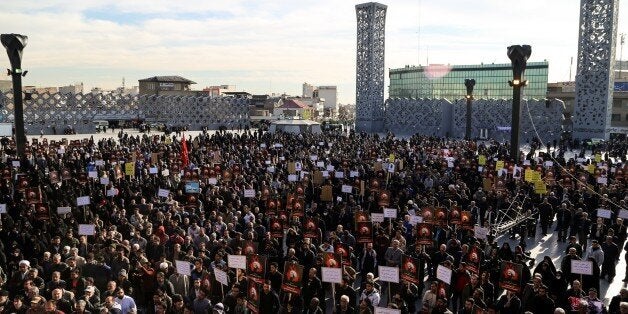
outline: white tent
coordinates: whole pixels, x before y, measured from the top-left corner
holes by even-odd
[[[322,133],[321,125],[317,122],[309,120],[300,120],[296,119],[294,120],[279,120],[272,122],[269,128],[269,133],[274,133],[277,131],[282,131],[288,133],[298,134],[305,133],[313,133],[318,134]]]

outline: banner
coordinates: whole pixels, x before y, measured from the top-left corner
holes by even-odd
[[[480,253],[478,248],[475,245],[470,248],[465,260],[466,260],[466,269],[472,273],[479,274],[480,260]]]
[[[459,207],[457,206],[452,206],[450,211],[449,214],[449,220],[450,224],[458,225],[461,221],[461,211]]]
[[[370,220],[369,214],[365,211],[356,211],[354,215],[354,220],[356,224],[360,222],[369,222]]]
[[[281,288],[284,292],[288,293],[292,293],[300,295],[301,291],[302,280],[303,270],[303,266],[299,265],[299,264],[287,262],[284,266],[283,280]]]
[[[434,223],[434,215],[433,208],[431,207],[423,207],[421,210],[421,215],[423,218],[423,222],[426,223]]]
[[[356,223],[356,232],[357,234],[356,239],[357,243],[371,243],[372,241],[373,230],[372,226],[372,222],[362,221]]]
[[[246,255],[257,254],[257,252],[258,244],[254,242],[251,240],[245,240],[244,242],[243,240],[242,253],[242,254]]]
[[[388,191],[386,190],[381,190],[378,196],[378,205],[384,207],[385,207],[389,206],[390,202],[390,195]]]
[[[417,231],[418,229],[417,236],[417,243],[423,245],[430,245],[430,247],[433,243],[433,238],[432,225],[428,223],[418,223],[417,226]]]
[[[421,284],[424,280],[419,280],[419,264],[418,260],[410,256],[404,254],[402,257],[401,278],[403,280],[417,284]]]
[[[329,202],[333,201],[333,197],[332,186],[330,185],[326,185],[321,187],[321,193],[320,197],[321,201],[325,202]]]
[[[436,207],[434,211],[435,223],[438,223],[446,226],[448,219],[447,209],[443,207]]]
[[[518,293],[522,291],[522,265],[513,263],[508,261],[503,261],[500,268],[499,287],[513,292]]]
[[[247,265],[246,273],[252,281],[263,284],[266,273],[266,260],[267,260],[266,256],[256,255],[247,255],[246,259]]]
[[[318,222],[315,218],[311,217],[306,217],[303,222],[303,237],[306,238],[318,238],[319,234]]]
[[[32,188],[27,188],[25,191],[25,195],[26,203],[29,204],[35,204],[40,203],[42,199],[40,187],[36,187]]]
[[[470,211],[462,211],[461,214],[461,227],[465,229],[473,229],[473,224],[472,215]]]

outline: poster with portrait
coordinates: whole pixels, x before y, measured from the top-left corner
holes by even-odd
[[[282,220],[279,218],[271,218],[269,222],[269,227],[272,238],[273,237],[282,239],[283,237],[284,228]]]
[[[461,227],[464,229],[469,229],[469,230],[473,229],[473,224],[472,215],[470,211],[462,211],[460,221],[461,219]]]
[[[400,272],[401,279],[416,284],[421,284],[423,280],[419,280],[419,265],[418,260],[413,257],[404,254],[402,256],[401,273]]]
[[[423,245],[432,245],[433,243],[433,225],[428,223],[418,223],[417,226],[417,243]]]
[[[318,221],[313,217],[306,217],[303,221],[303,237],[306,238],[318,238],[319,234],[319,232]]]
[[[373,233],[373,229],[372,222],[368,221],[359,221],[361,222],[356,222],[356,239],[357,243],[368,243],[372,242]]]
[[[244,242],[243,240],[242,250],[242,254],[247,255],[257,254],[258,250],[258,244],[254,242],[251,240],[245,240]]]
[[[354,219],[356,223],[362,222],[366,222],[371,221],[369,214],[365,211],[356,211],[354,215]]]
[[[349,245],[344,243],[338,242],[337,241],[334,245],[334,252],[339,255],[341,256],[342,265],[352,266],[351,257],[351,251]]]
[[[257,283],[253,281],[248,284],[246,295],[246,301],[247,299],[246,305],[249,310],[253,313],[259,313],[260,298],[262,291],[262,284]]]
[[[305,213],[305,201],[302,199],[295,199],[293,203],[291,214],[291,216],[296,217],[303,217]]]
[[[47,205],[42,203],[38,203],[36,204],[35,205],[35,218],[38,220],[50,220],[50,214],[49,209]]]
[[[30,186],[30,181],[27,175],[23,174],[18,174],[17,177],[17,187],[16,187],[18,191],[23,191]]]
[[[271,216],[277,213],[278,210],[281,210],[281,202],[279,199],[275,198],[271,198],[266,201],[266,214]]]
[[[71,169],[65,168],[64,167],[61,171],[61,179],[64,180],[68,180],[72,179],[72,174],[70,170]]]
[[[342,267],[342,259],[340,255],[340,254],[333,253],[329,252],[321,252],[318,254],[322,257],[323,261],[323,267],[338,268]]]
[[[246,272],[247,276],[255,282],[263,284],[266,273],[266,265],[267,257],[260,255],[255,254],[251,255],[247,255],[246,258],[247,267]]]
[[[457,206],[452,206],[449,212],[449,220],[450,224],[458,225],[461,221],[461,209]]]
[[[229,182],[233,180],[233,172],[230,170],[223,170],[222,173],[221,180],[225,182]]]
[[[379,194],[378,195],[378,205],[382,207],[386,207],[390,205],[390,195],[389,191],[385,190],[380,190]]]
[[[333,189],[331,185],[326,185],[321,187],[321,192],[320,197],[321,201],[325,202],[329,202],[333,201]]]
[[[120,179],[124,178],[124,173],[120,165],[116,165],[115,164],[114,169],[115,178],[119,180]]]
[[[471,246],[465,258],[466,263],[466,267],[465,268],[472,273],[477,274],[479,274],[480,261],[481,253],[478,248],[477,246]]]
[[[444,225],[446,225],[448,220],[448,216],[447,209],[443,207],[436,207],[434,210],[435,223],[441,223]]]
[[[500,269],[499,286],[500,288],[518,293],[522,291],[522,265],[513,263],[508,261],[503,261],[501,264]]]
[[[24,194],[25,192],[25,199],[27,204],[36,204],[41,202],[42,201],[42,197],[40,187],[38,186],[39,187],[26,188]]]
[[[301,291],[302,284],[303,266],[299,265],[299,264],[287,262],[284,266],[283,280],[281,288],[283,292],[297,294],[295,295],[300,295]]]
[[[294,205],[296,201],[296,197],[294,193],[289,193],[286,197],[285,208],[289,210],[292,210]]]
[[[430,224],[434,223],[435,218],[434,217],[434,211],[433,207],[429,206],[428,206],[421,208],[421,215],[423,218],[423,222],[426,223],[430,223]]]
[[[369,187],[371,191],[371,193],[378,192],[382,187],[381,180],[376,178],[374,178],[370,180],[370,184]]]

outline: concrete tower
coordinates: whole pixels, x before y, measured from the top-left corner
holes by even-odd
[[[356,5],[357,25],[357,48],[356,81],[356,131],[374,133],[383,131],[384,127],[384,83],[385,27],[386,5],[371,2]]]
[[[615,49],[617,34],[618,0],[581,0],[580,5],[579,40],[578,59],[576,78],[576,88],[575,107],[573,121],[574,138],[582,139],[599,138],[608,139],[613,98],[615,55]]]

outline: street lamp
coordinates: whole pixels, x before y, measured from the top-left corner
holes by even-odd
[[[466,125],[465,138],[468,140],[472,139],[471,138],[471,117],[472,113],[470,112],[472,111],[473,89],[475,84],[475,80],[473,79],[465,79],[464,83],[465,83],[467,93],[466,94],[466,103],[467,107],[466,118]]]
[[[514,45],[507,48],[507,54],[512,63],[513,71],[513,80],[508,82],[513,89],[512,112],[511,137],[511,157],[517,164],[519,161],[519,141],[521,105],[521,88],[527,84],[527,81],[522,78],[525,70],[527,61],[531,54],[531,46],[527,45]]]
[[[25,146],[26,140],[24,128],[23,108],[22,87],[22,76],[26,75],[27,70],[23,72],[21,68],[22,52],[27,43],[28,36],[16,34],[2,34],[0,37],[2,44],[6,49],[11,65],[11,70],[8,70],[8,74],[12,76],[14,99],[14,114],[15,132],[18,158],[22,160],[25,159]]]

